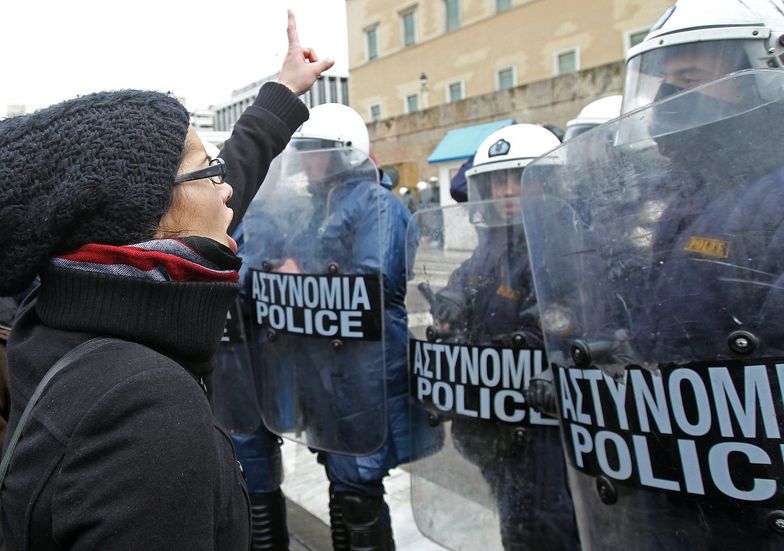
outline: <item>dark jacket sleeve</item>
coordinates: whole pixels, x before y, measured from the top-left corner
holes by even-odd
[[[225,144],[220,156],[226,162],[227,172],[227,181],[232,187],[234,192],[227,205],[234,210],[234,218],[227,233],[232,234],[264,179],[272,161],[286,146],[293,133],[308,117],[308,108],[285,86],[275,82],[270,82],[263,85],[254,103],[245,110],[235,125],[232,134]]]

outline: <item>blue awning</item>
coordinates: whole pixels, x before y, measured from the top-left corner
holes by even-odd
[[[430,155],[428,159],[429,164],[438,163],[455,160],[464,160],[472,157],[483,140],[496,130],[515,123],[515,119],[505,119],[488,123],[449,130]]]

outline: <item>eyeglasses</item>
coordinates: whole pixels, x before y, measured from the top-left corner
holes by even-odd
[[[177,184],[185,182],[207,178],[214,184],[220,184],[224,183],[225,175],[225,161],[218,157],[211,160],[208,167],[191,172],[179,175],[175,177],[174,183]]]

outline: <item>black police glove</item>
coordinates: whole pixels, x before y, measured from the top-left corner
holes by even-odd
[[[437,292],[431,305],[431,313],[434,319],[437,323],[448,324],[451,326],[457,326],[465,322],[466,308],[466,296],[460,291],[444,288]]]
[[[531,379],[529,386],[525,392],[525,398],[529,405],[538,412],[553,417],[557,417],[556,395],[553,383],[553,372],[549,368]]]

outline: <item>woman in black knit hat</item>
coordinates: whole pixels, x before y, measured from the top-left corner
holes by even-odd
[[[241,116],[224,151],[224,163],[210,162],[183,106],[169,95],[130,90],[86,95],[28,115],[0,121],[0,296],[23,292],[38,275],[41,287],[29,297],[15,323],[8,348],[11,394],[9,434],[24,426],[1,485],[2,523],[9,549],[222,549],[249,548],[249,508],[243,481],[228,438],[215,427],[203,383],[223,331],[227,309],[238,293],[238,260],[230,234],[261,183],[271,160],[284,148],[294,130],[307,118],[307,108],[297,99],[332,62],[318,60],[312,50],[299,46],[293,16],[289,14],[289,49],[277,82],[264,84],[254,104]],[[45,385],[37,402],[31,398],[51,367],[69,352],[89,340],[89,346]],[[19,422],[28,403],[36,403],[25,423]]]

